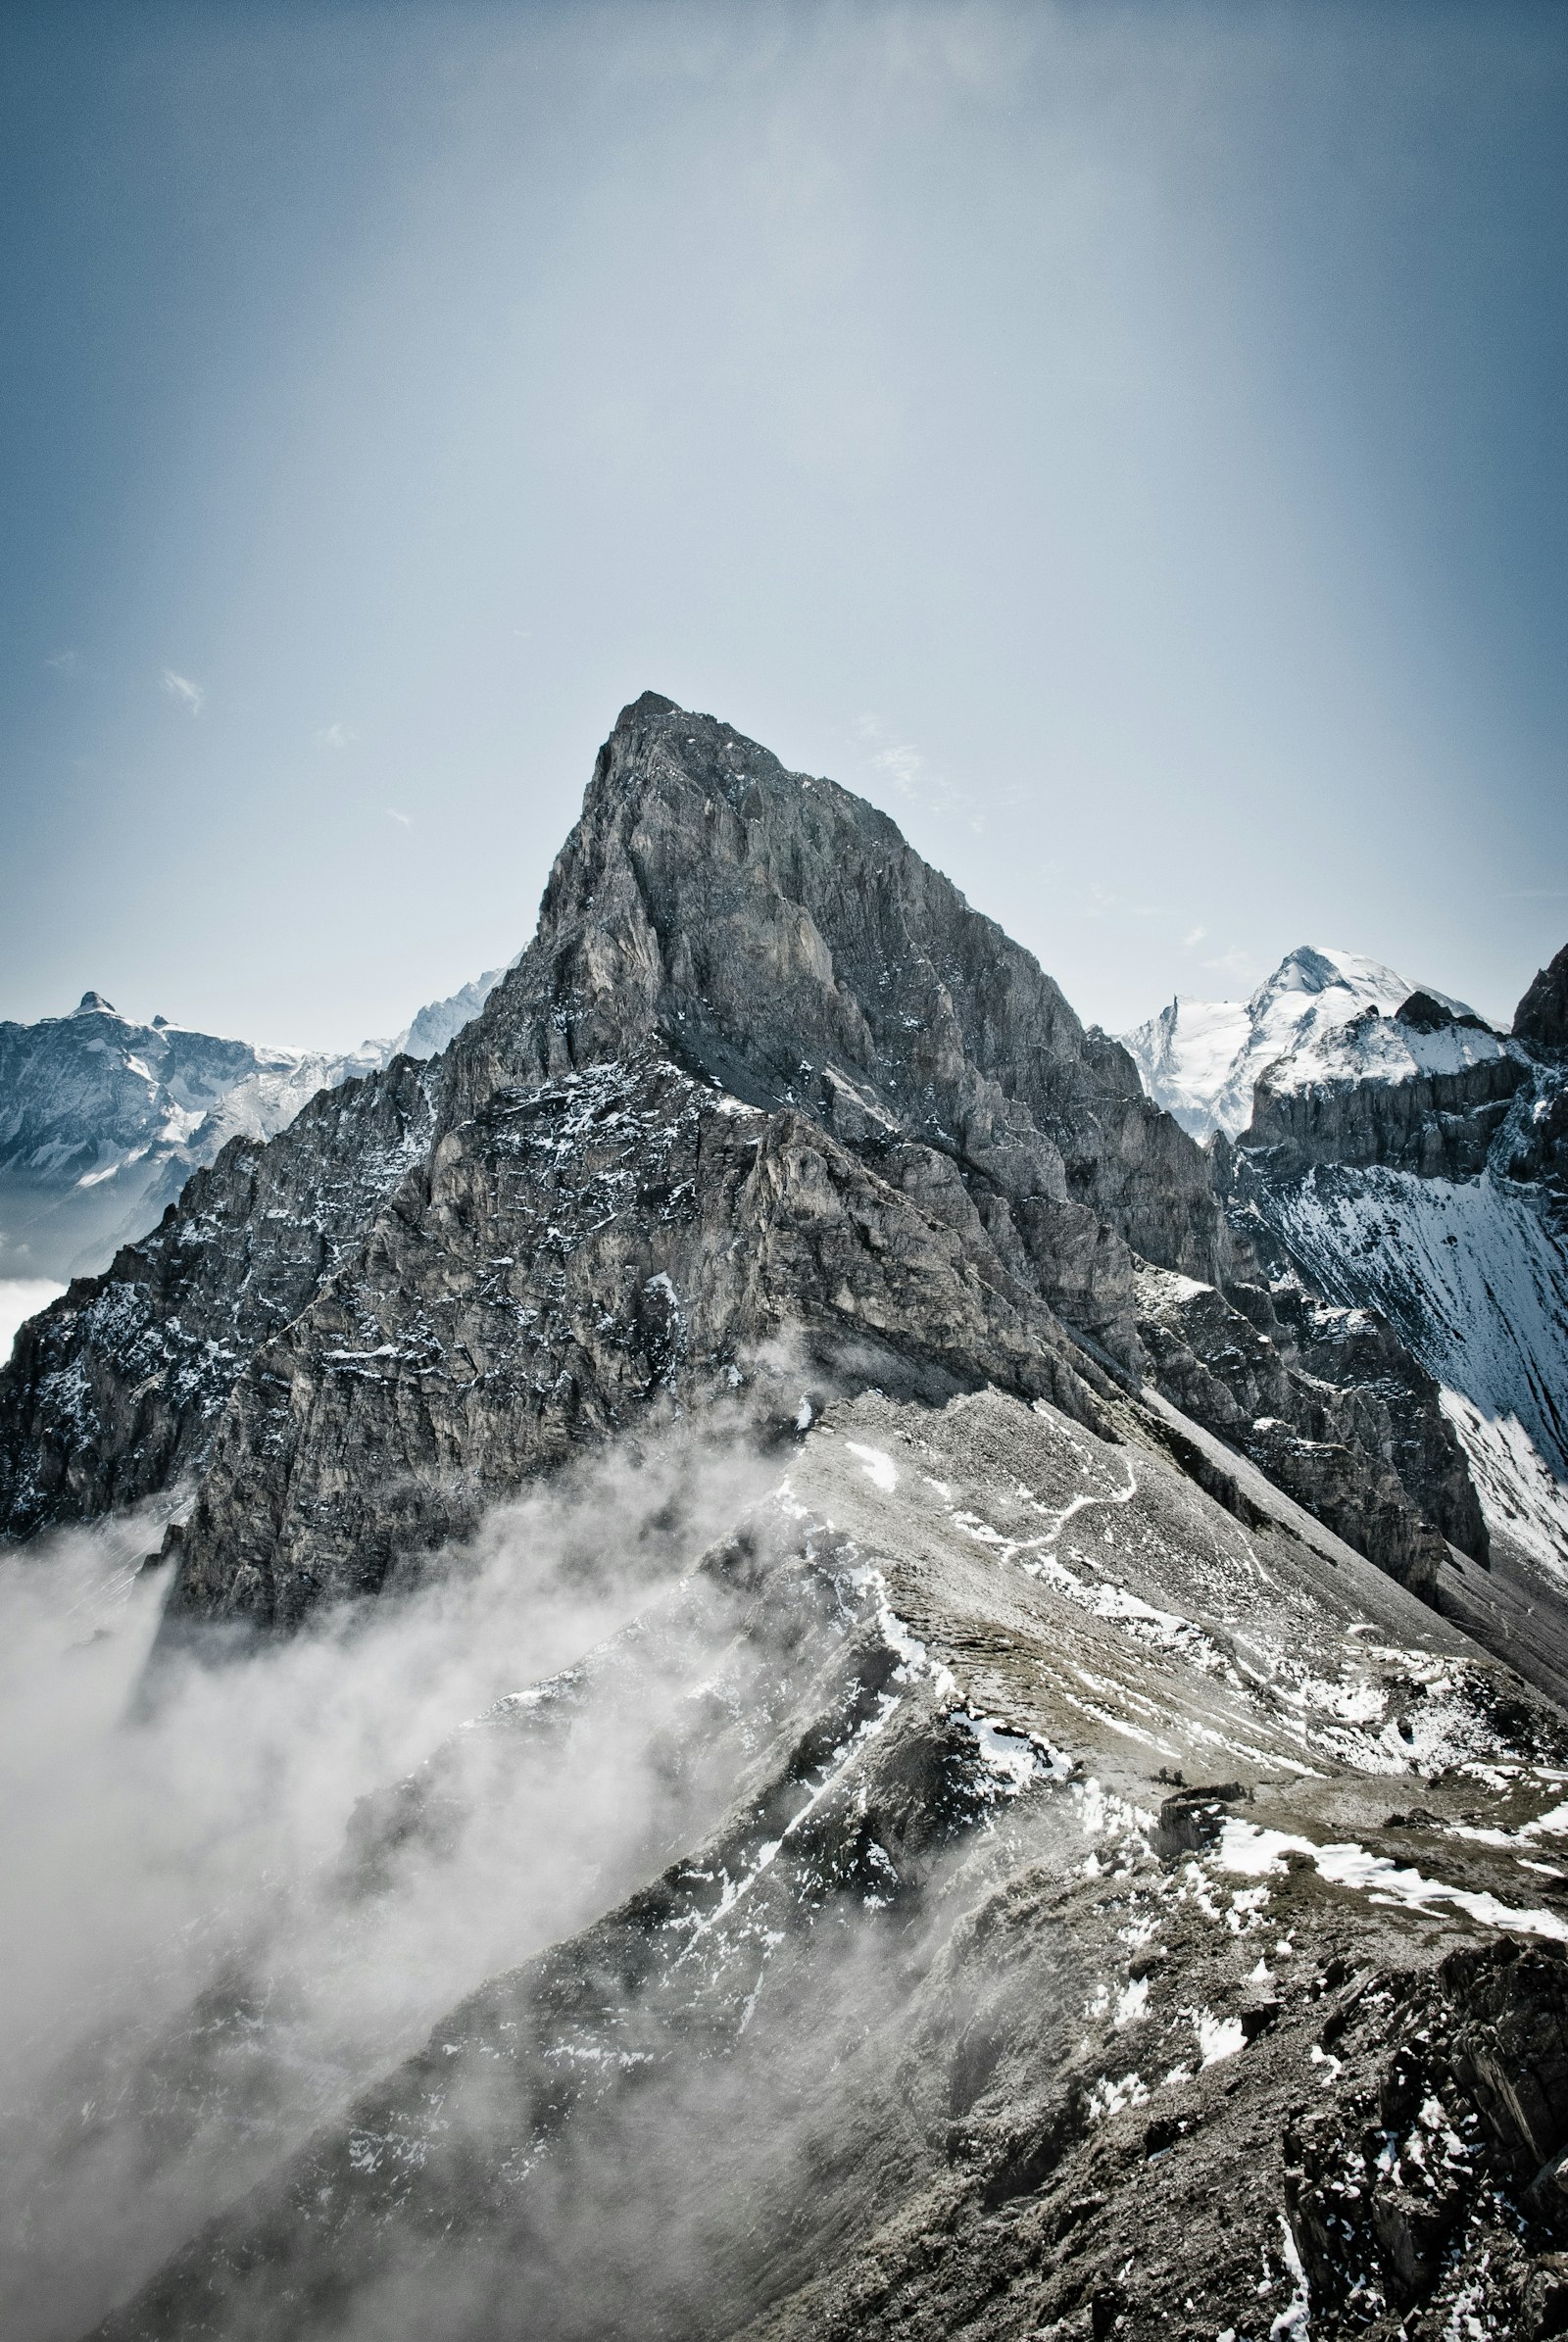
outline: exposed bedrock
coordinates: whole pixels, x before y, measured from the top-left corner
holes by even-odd
[[[432,1129],[430,1069],[401,1057],[382,1073],[318,1095],[285,1132],[268,1144],[238,1137],[191,1180],[149,1236],[120,1251],[104,1276],[74,1280],[61,1299],[21,1329],[11,1365],[0,1373],[0,1523],[17,1537],[54,1521],[87,1519],[164,1488],[201,1464],[234,1382],[257,1348],[296,1318],[362,1237],[374,1208],[427,1148]]]
[[[1538,973],[1517,1006],[1512,1028],[1514,1036],[1537,1049],[1557,1052],[1568,1050],[1568,945],[1564,945],[1545,968]]]
[[[1468,1178],[1482,1171],[1516,1092],[1530,1083],[1530,1068],[1522,1057],[1498,1055],[1451,1072],[1422,1072],[1401,1081],[1348,1080],[1297,1088],[1275,1086],[1266,1073],[1255,1087],[1251,1124],[1239,1143],[1252,1153],[1270,1150],[1278,1175],[1294,1175],[1315,1163],[1334,1162],[1354,1166],[1383,1165],[1428,1177]]]

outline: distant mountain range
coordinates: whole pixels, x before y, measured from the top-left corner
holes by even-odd
[[[425,1005],[399,1035],[341,1054],[291,1050],[220,1038],[156,1017],[147,1025],[122,1015],[99,992],[88,990],[71,1013],[26,1024],[0,1021],[0,1279],[60,1280],[104,1268],[120,1244],[150,1230],[195,1169],[210,1163],[234,1136],[265,1140],[283,1130],[315,1093],[381,1069],[400,1053],[420,1059],[436,1055],[481,1007],[503,971],[487,971],[447,999]]]

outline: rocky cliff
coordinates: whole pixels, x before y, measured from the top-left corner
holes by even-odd
[[[1537,1050],[1558,1053],[1568,1049],[1568,946],[1563,947],[1544,970],[1540,970],[1518,1004],[1512,1028],[1515,1037]]]

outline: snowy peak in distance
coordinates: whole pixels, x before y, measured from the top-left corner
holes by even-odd
[[[28,1024],[0,1021],[0,1279],[62,1279],[103,1268],[120,1244],[151,1229],[194,1169],[211,1162],[234,1136],[266,1141],[287,1126],[316,1092],[380,1069],[398,1054],[436,1056],[479,1009],[505,971],[489,970],[449,998],[425,1004],[400,1034],[340,1053],[265,1047],[185,1029],[159,1013],[148,1025],[122,1014],[104,995],[90,988],[69,1013]]]
[[[1420,1071],[1449,1071],[1508,1047],[1462,1001],[1428,987],[1419,988],[1385,963],[1348,951],[1306,945],[1294,950],[1246,1001],[1204,1001],[1179,996],[1155,1016],[1123,1037],[1150,1096],[1198,1139],[1219,1129],[1234,1138],[1251,1121],[1254,1083],[1267,1070],[1276,1086],[1294,1087],[1365,1076],[1398,1081]]]

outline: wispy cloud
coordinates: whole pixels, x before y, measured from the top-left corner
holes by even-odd
[[[925,767],[925,760],[919,752],[910,745],[906,744],[890,748],[877,754],[872,760],[876,768],[890,775],[905,793],[908,794]]]
[[[410,829],[414,826],[412,817],[404,812],[394,808],[385,808],[387,818],[398,824]]]
[[[1182,938],[1183,948],[1191,950],[1205,939],[1207,934],[1206,928],[1200,924],[1195,926]]]
[[[78,671],[81,662],[79,651],[74,647],[63,649],[45,660],[45,664],[54,671],[63,674],[71,674]]]
[[[195,716],[200,713],[207,695],[204,688],[189,678],[171,668],[164,668],[161,677],[161,689],[170,699]]]
[[[336,751],[344,750],[356,741],[359,736],[354,730],[338,719],[329,724],[317,730],[315,738],[318,746]]]

